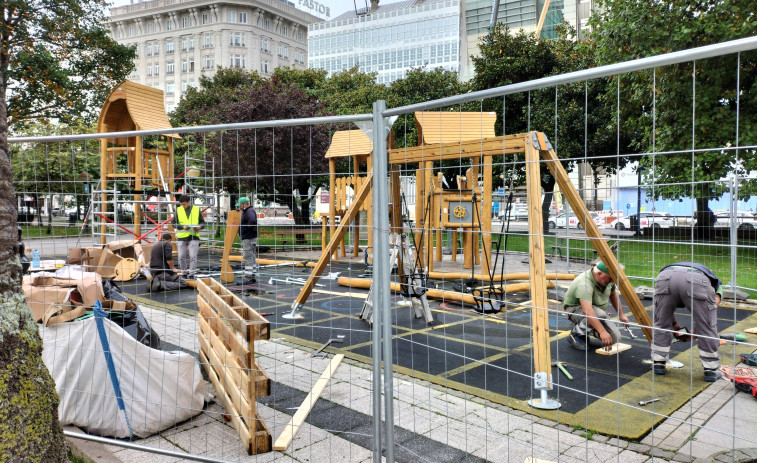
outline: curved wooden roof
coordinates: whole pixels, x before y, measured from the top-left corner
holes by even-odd
[[[494,125],[496,120],[496,114],[492,112],[460,112],[433,111],[429,112],[415,112],[416,123],[420,128],[422,136],[420,143],[425,145],[486,139],[495,137]]]
[[[330,145],[325,155],[326,158],[333,158],[354,156],[365,157],[370,155],[373,150],[372,140],[361,130],[344,130],[335,132]]]
[[[167,117],[164,104],[164,94],[162,90],[157,89],[130,81],[125,81],[117,85],[102,107],[98,123],[98,133],[118,132],[122,131],[139,130],[170,129],[172,127]],[[163,135],[175,138],[181,138],[176,134],[167,133]]]

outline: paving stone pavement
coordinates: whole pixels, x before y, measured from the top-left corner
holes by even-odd
[[[757,401],[741,393],[735,395],[728,381],[720,381],[679,409],[639,443],[596,434],[540,418],[454,390],[395,373],[393,377],[395,434],[405,440],[397,442],[400,446],[414,436],[424,438],[424,448],[402,448],[409,461],[459,461],[522,462],[529,458],[560,462],[605,461],[640,462],[665,461],[746,461],[757,456],[757,424],[753,421],[744,429],[734,431],[734,413],[750,409],[757,418]],[[306,422],[286,451],[249,456],[243,449],[236,431],[222,418],[223,409],[217,402],[192,419],[150,438],[136,440],[137,444],[230,461],[249,462],[372,462],[372,450],[355,443],[355,437],[337,433],[328,426],[316,427]],[[309,351],[276,338],[269,341],[258,341],[255,346],[258,363],[274,382],[307,394],[331,359],[313,358]],[[368,365],[344,359],[324,390],[320,400],[369,417],[372,413],[372,373]],[[198,351],[197,325],[193,317],[140,306],[145,316],[164,341],[187,351]],[[106,444],[115,461],[140,463],[184,461],[178,458],[156,455]],[[291,414],[258,403],[258,411],[275,440],[290,420]],[[365,426],[361,440],[370,442],[370,426]],[[455,460],[444,460],[444,454],[456,455]]]

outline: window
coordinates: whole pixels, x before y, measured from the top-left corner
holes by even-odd
[[[181,86],[181,93],[184,94],[186,93],[188,88],[188,84],[186,81],[182,81]]]
[[[173,28],[172,20],[170,18],[166,20],[166,31],[171,31]]]
[[[201,24],[203,24],[204,25],[209,23],[209,17],[208,13],[202,13],[201,16]]]
[[[204,58],[204,69],[212,69],[213,67],[213,56],[211,55],[205,55]]]
[[[265,74],[269,74],[270,72],[270,62],[267,60],[263,60],[261,64],[261,72]]]
[[[147,43],[145,48],[147,57],[148,56],[152,56],[153,54],[153,48],[152,44],[148,43]]]
[[[208,34],[210,33],[204,35],[204,48],[208,48],[213,46],[213,38],[212,34]]]
[[[190,36],[192,37],[189,37],[188,49],[191,51],[192,50],[194,50],[194,36]]]
[[[298,40],[300,41],[304,41],[304,31],[298,31]]]
[[[135,35],[136,35],[136,30],[135,26],[129,26],[128,31],[128,36],[131,37]]]
[[[230,56],[230,67],[241,68],[245,68],[245,56],[240,54],[235,54]]]
[[[155,42],[153,45],[153,53],[154,55],[158,55],[159,53],[160,46],[159,42]]]
[[[261,49],[262,51],[270,53],[270,42],[268,38],[264,37],[261,40]]]
[[[187,16],[182,16],[181,21],[181,27],[184,28],[189,27],[190,25],[190,18]]]
[[[237,22],[237,12],[233,10],[229,10],[231,11],[228,11],[227,21],[230,23],[234,23]]]
[[[154,74],[155,76],[159,76],[159,69],[160,71],[159,64],[157,63],[155,63],[154,68]]]
[[[188,37],[182,37],[181,40],[181,50],[183,51],[187,51],[188,45]]]
[[[154,29],[153,23],[151,22],[150,21],[147,25],[147,33],[149,34],[153,33]]]
[[[188,61],[188,72],[194,72],[195,70],[195,63],[193,58],[189,58]]]
[[[279,56],[284,58],[288,58],[288,46],[284,44],[279,44],[278,50],[278,54]]]
[[[266,18],[264,18],[263,21],[263,28],[266,30],[271,30],[271,23],[270,19]]]
[[[168,54],[172,54],[174,51],[174,42],[172,41],[167,41],[165,45],[165,53]]]
[[[173,75],[174,73],[174,62],[172,61],[166,63],[166,71],[167,75]]]
[[[169,95],[173,95],[175,92],[175,83],[173,82],[167,82],[166,85],[166,94]]]
[[[247,22],[247,13],[245,12],[240,12],[238,15],[238,22],[241,23],[246,24]]]
[[[181,64],[181,70],[183,73],[187,72],[188,67],[188,63],[186,59],[182,59]]]
[[[284,25],[282,25],[281,28],[281,34],[286,37],[288,36],[288,26]]]
[[[245,34],[241,32],[232,32],[230,35],[230,46],[245,46]]]
[[[153,68],[152,65],[148,65],[146,69],[146,75],[148,76],[152,76],[153,72]]]

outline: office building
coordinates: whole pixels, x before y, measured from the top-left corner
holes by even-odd
[[[588,19],[595,6],[595,0],[551,0],[545,18],[540,34],[541,38],[556,38],[558,25],[566,22],[576,29],[580,39],[588,32]],[[461,79],[466,80],[472,78],[474,71],[471,55],[478,55],[479,51],[478,44],[481,38],[487,34],[490,23],[493,4],[492,0],[465,0],[465,38],[466,46],[470,53],[466,55],[461,67]],[[529,34],[535,31],[546,0],[500,0],[497,18],[497,22],[506,24],[512,33],[522,29]]]
[[[349,11],[329,21],[313,24],[308,27],[308,67],[326,69],[330,75],[357,66],[364,72],[377,72],[377,82],[386,84],[403,77],[409,69],[424,66],[430,70],[439,67],[458,73],[461,56],[466,56],[463,44],[462,0],[411,0],[379,6],[379,0],[372,0],[371,7]]]
[[[236,67],[258,72],[264,76],[270,75],[275,67],[284,66],[305,69],[307,65],[308,25],[322,20],[295,7],[294,3],[283,0],[226,0],[221,2],[212,0],[149,0],[111,9],[111,17],[104,24],[119,43],[137,46],[136,69],[128,79],[165,91],[166,110],[172,111],[188,88],[197,85],[201,76],[212,76],[218,67]]]

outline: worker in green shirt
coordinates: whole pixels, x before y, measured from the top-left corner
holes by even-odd
[[[590,343],[595,347],[608,347],[618,342],[621,336],[618,328],[614,322],[609,319],[606,310],[611,303],[618,315],[620,322],[626,324],[630,321],[623,312],[616,284],[612,280],[607,268],[603,262],[599,263],[575,278],[568,289],[563,303],[564,309],[568,314],[568,318],[574,326],[568,338],[569,343],[573,348],[584,351],[588,350]],[[600,340],[592,343],[590,337]]]

